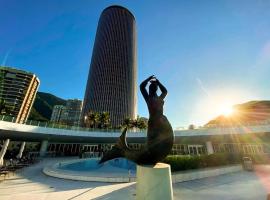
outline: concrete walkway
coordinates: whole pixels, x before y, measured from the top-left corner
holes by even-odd
[[[13,176],[12,175],[4,181],[0,182],[0,199],[11,200],[85,200],[83,199],[108,200],[135,199],[135,183],[126,183],[116,184],[78,181],[64,180],[46,176],[42,172],[43,167],[64,160],[58,158],[56,159],[46,159],[37,164],[23,169]],[[215,200],[219,199],[226,200],[266,200],[267,194],[270,190],[270,166],[258,166],[255,172],[243,172],[209,178],[202,179],[194,181],[189,181],[173,185],[174,193],[174,199],[193,200]]]

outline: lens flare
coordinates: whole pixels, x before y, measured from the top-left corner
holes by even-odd
[[[226,106],[224,105],[220,107],[219,112],[221,115],[228,116],[232,115],[234,112],[234,110],[232,106]]]

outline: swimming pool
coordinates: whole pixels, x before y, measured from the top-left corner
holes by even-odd
[[[59,169],[77,171],[87,171],[96,170],[109,167],[111,166],[112,167],[127,170],[136,171],[136,164],[133,162],[124,158],[117,158],[101,164],[98,164],[99,160],[100,159],[94,158],[90,158],[92,159],[85,159],[80,161],[80,160],[76,162],[65,164],[59,164]]]
[[[99,159],[94,158],[86,159],[78,159],[69,161],[59,162],[51,166],[46,166],[42,171],[47,175],[59,178],[74,180],[90,181],[105,182],[131,182],[135,181],[136,175],[136,164],[133,162],[124,158],[119,158],[112,160],[106,162],[98,165]]]

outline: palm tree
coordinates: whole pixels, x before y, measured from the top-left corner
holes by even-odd
[[[122,128],[137,128],[143,130],[147,129],[148,125],[148,119],[146,118],[137,116],[137,117],[138,118],[133,120],[129,118],[125,118],[122,125]]]
[[[133,128],[134,127],[134,123],[132,119],[130,118],[125,118],[122,125],[123,128]]]
[[[89,116],[90,126],[91,128],[95,128],[98,126],[100,119],[99,121],[100,117],[100,114],[97,112],[90,112]]]
[[[188,128],[190,130],[192,130],[196,128],[194,124],[190,124]]]
[[[100,128],[101,126],[101,119],[100,121],[101,117],[101,113],[97,112],[95,112],[95,119],[94,123],[95,121],[94,126],[96,128]]]
[[[110,117],[109,112],[103,112],[101,113],[100,114],[100,122],[101,128],[107,128],[109,126],[110,122]]]
[[[136,120],[136,127],[142,130],[143,130],[147,129],[148,125],[148,120],[147,119],[142,117],[138,117]]]
[[[110,125],[110,117],[109,112],[104,112],[100,113],[98,112],[94,112],[90,110],[87,114],[85,118],[85,123],[87,127],[92,128],[108,128]]]
[[[96,116],[94,112],[90,110],[87,114],[85,118],[85,121],[86,127],[90,128],[94,128],[96,119]]]
[[[136,119],[135,119],[131,121],[132,125],[130,125],[134,128],[137,128],[138,124],[138,120]]]

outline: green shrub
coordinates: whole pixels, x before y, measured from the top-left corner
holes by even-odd
[[[198,156],[182,155],[171,155],[166,157],[163,162],[167,163],[171,165],[171,170],[174,171],[178,171],[194,169],[219,166],[233,164],[241,163],[241,156],[238,154],[221,153],[217,153],[215,154]]]
[[[251,158],[253,163],[256,164],[270,164],[270,159],[268,154],[246,154],[242,156],[249,157]]]
[[[186,170],[191,169],[195,169],[199,168],[200,164],[200,157],[198,156],[169,156],[165,158],[164,162],[170,164],[171,166],[171,170],[174,171]]]
[[[224,153],[215,153],[217,154],[205,155],[201,156],[201,157],[203,164],[202,166],[211,167],[226,165],[232,164],[236,164],[241,162],[241,158],[240,154]]]

